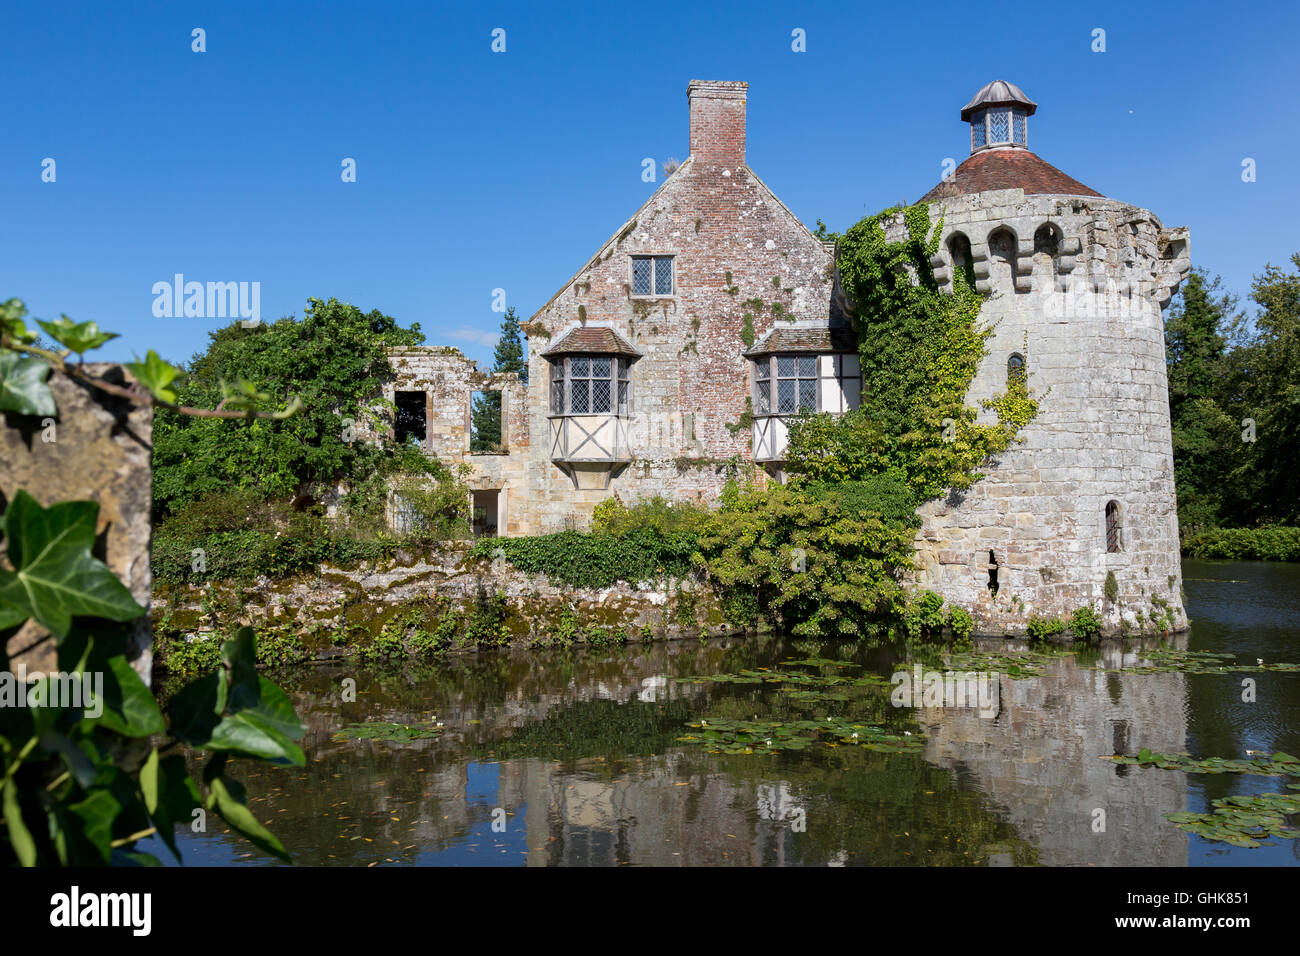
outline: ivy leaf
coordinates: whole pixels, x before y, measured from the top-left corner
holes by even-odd
[[[85,501],[62,502],[44,509],[24,490],[17,491],[4,516],[9,561],[15,571],[0,569],[0,605],[21,610],[51,631],[60,642],[68,633],[73,615],[93,616],[121,622],[132,620],[145,613],[111,570],[89,552],[94,543],[98,504]]]
[[[271,396],[267,393],[260,391],[255,384],[239,376],[233,386],[222,379],[219,384],[223,395],[223,407],[231,410],[244,411],[256,411],[264,404],[270,401]]]
[[[101,332],[95,321],[75,323],[65,315],[58,320],[52,321],[36,320],[38,325],[48,333],[55,340],[80,356],[86,351],[98,348],[111,339],[118,337],[116,333]]]
[[[222,647],[223,669],[188,684],[171,701],[172,732],[192,748],[264,759],[279,764],[305,765],[305,754],[295,742],[306,732],[288,697],[273,682],[255,673],[253,629],[245,627]]]
[[[29,331],[23,321],[23,317],[28,313],[24,303],[16,298],[11,298],[0,305],[0,334],[24,344],[29,344],[36,339],[36,333]]]
[[[258,821],[246,805],[246,792],[241,784],[223,775],[217,775],[208,780],[209,794],[208,807],[217,811],[230,826],[259,848],[276,856],[286,862],[291,862],[289,855],[278,839]]]
[[[0,411],[12,411],[23,415],[57,416],[57,408],[47,383],[50,366],[41,359],[24,356],[6,349],[0,349]]]
[[[126,367],[140,384],[147,388],[157,400],[173,405],[177,398],[176,393],[168,387],[181,371],[177,368],[159,357],[155,351],[150,348],[144,362],[126,363]]]
[[[81,820],[81,836],[98,852],[104,864],[108,863],[111,855],[112,831],[113,823],[123,807],[108,789],[96,789],[85,799],[68,807],[69,811]]]
[[[10,842],[21,866],[34,866],[36,861],[36,848],[32,836],[23,819],[18,797],[17,785],[11,778],[3,781],[3,813],[7,828]]]
[[[177,824],[188,823],[192,817],[192,811],[200,805],[200,795],[182,756],[174,755],[160,760],[158,750],[154,749],[140,771],[139,779],[147,810],[160,838],[164,841],[178,861],[182,858],[175,842],[174,829]]]

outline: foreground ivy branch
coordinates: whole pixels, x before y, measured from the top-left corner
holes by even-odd
[[[0,519],[5,554],[0,573],[0,865],[158,865],[156,857],[136,849],[137,842],[155,835],[180,859],[174,831],[178,825],[206,828],[206,814],[215,813],[258,848],[289,861],[285,847],[250,811],[243,785],[227,773],[230,757],[303,767],[306,757],[297,743],[305,731],[284,691],[256,673],[254,634],[246,627],[222,646],[220,667],[186,686],[172,698],[166,715],[127,657],[131,635],[127,625],[146,613],[108,566],[93,556],[99,505],[90,501],[67,501],[43,508],[27,491],[18,489]],[[215,410],[179,407],[169,386],[180,371],[150,351],[145,361],[126,365],[142,388],[123,388],[66,361],[114,338],[91,322],[38,322],[65,350],[60,352],[40,346],[23,322],[24,304],[13,298],[0,306],[0,409],[20,415],[53,416],[59,413],[47,380],[51,369],[137,404],[155,404],[192,416],[228,418],[286,418],[302,407],[295,399],[280,413],[255,409],[269,399],[241,377]],[[53,639],[58,672],[23,683],[11,671],[8,642],[30,621],[48,632],[22,651]],[[172,751],[182,746],[209,754],[199,781],[191,777],[184,755]]]
[[[288,418],[302,410],[302,402],[293,396],[284,409],[272,412],[259,410],[271,397],[240,376],[234,383],[223,383],[223,399],[215,410],[176,405],[177,396],[170,385],[182,371],[159,357],[155,351],[149,349],[144,360],[124,364],[139,386],[123,387],[88,372],[83,366],[84,354],[119,336],[115,333],[101,331],[94,321],[75,323],[65,315],[55,321],[36,320],[36,324],[63,347],[62,352],[36,345],[38,334],[25,326],[26,306],[14,297],[0,304],[0,410],[28,415],[53,416],[57,414],[54,398],[47,381],[51,370],[138,405],[151,404],[193,417],[245,419],[260,418],[278,420]],[[68,361],[75,352],[78,360],[75,364]]]
[[[122,626],[146,613],[110,569],[91,554],[99,505],[85,501],[63,502],[44,509],[27,492],[19,490],[3,514],[3,529],[9,567],[0,567],[0,662],[9,695],[0,700],[0,786],[5,840],[0,845],[0,865],[157,865],[157,858],[134,849],[137,841],[156,834],[180,860],[174,833],[176,825],[191,825],[213,811],[256,846],[287,861],[285,847],[252,815],[242,785],[227,774],[228,757],[239,756],[298,766],[306,764],[297,742],[305,731],[285,693],[255,671],[254,632],[246,627],[222,647],[221,668],[187,685],[172,699],[167,717],[127,659],[128,633]],[[59,675],[46,675],[18,689],[11,671],[6,642],[30,619],[48,629],[56,644]],[[183,755],[168,752],[181,745],[211,754],[199,783],[191,778]],[[72,683],[86,689],[80,700],[65,691]],[[16,693],[25,693],[27,706],[17,706]]]

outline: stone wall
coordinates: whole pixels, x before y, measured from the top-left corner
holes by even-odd
[[[1039,412],[1015,445],[968,492],[924,505],[917,541],[920,569],[915,581],[972,610],[979,631],[1021,633],[1030,615],[1061,615],[1087,604],[1102,612],[1109,628],[1137,628],[1170,607],[1175,628],[1185,627],[1161,309],[1189,268],[1187,231],[1166,229],[1149,211],[1108,199],[1024,195],[1019,189],[944,199],[931,205],[932,218],[943,221],[941,252],[933,260],[939,282],[952,282],[955,235],[968,239],[977,288],[992,294],[980,316],[995,327],[987,353],[967,398],[974,406],[1006,389],[1008,358],[1015,352],[1025,357],[1030,393],[1039,400]],[[1120,551],[1108,554],[1105,510],[1110,501],[1119,503]],[[1116,603],[1103,599],[1106,576],[1113,573],[1119,591]],[[995,565],[998,584],[996,598],[987,585]],[[1037,250],[1034,236],[1045,226],[1055,234],[1050,242],[1041,232]]]
[[[58,409],[57,419],[47,420],[5,412],[0,434],[0,512],[19,489],[25,490],[45,508],[62,501],[91,500],[99,505],[95,554],[112,569],[140,605],[149,608],[152,577],[150,564],[152,488],[151,463],[153,408],[111,396],[61,374],[52,373],[48,381]],[[30,673],[56,671],[55,645],[45,630],[29,622],[7,642],[13,668],[23,663]],[[129,625],[132,643],[128,656],[143,679],[149,682],[152,654],[148,615]],[[86,363],[83,370],[117,385],[127,384],[122,367],[106,363]]]
[[[234,625],[275,626],[310,639],[303,645],[328,657],[365,644],[399,611],[409,607],[424,616],[423,625],[431,631],[439,615],[449,609],[471,614],[481,587],[488,596],[498,592],[505,597],[511,645],[550,644],[565,618],[580,631],[594,633],[601,639],[624,638],[629,642],[734,633],[735,629],[724,622],[711,590],[690,579],[618,584],[604,589],[576,589],[550,583],[545,575],[520,572],[502,558],[492,562],[474,558],[462,547],[432,553],[400,553],[390,559],[348,570],[324,566],[316,572],[279,580],[263,578],[247,583],[224,581],[167,588],[154,596],[154,618],[185,640],[210,635]],[[320,644],[314,639],[326,633],[343,637],[345,645]]]

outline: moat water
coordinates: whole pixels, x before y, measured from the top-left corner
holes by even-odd
[[[1275,839],[1259,848],[1239,848],[1186,833],[1164,818],[1169,811],[1206,812],[1217,797],[1285,790],[1289,777],[1188,774],[1177,770],[1118,765],[1100,757],[1143,749],[1236,758],[1249,751],[1300,753],[1300,673],[1208,674],[1131,672],[1145,651],[1135,642],[1045,661],[1039,677],[1000,678],[996,716],[959,708],[893,709],[884,695],[876,716],[923,746],[914,755],[823,744],[769,755],[719,752],[681,738],[702,718],[821,719],[861,705],[769,685],[682,681],[782,665],[788,658],[836,658],[860,665],[823,672],[890,675],[898,669],[898,655],[849,643],[775,638],[484,653],[414,667],[314,667],[276,675],[306,724],[306,768],[271,768],[239,760],[232,773],[246,783],[251,804],[300,864],[353,866],[726,865],[1298,865],[1300,840]],[[1188,561],[1183,566],[1191,631],[1172,642],[1178,648],[1235,654],[1239,663],[1300,661],[1300,564]],[[177,832],[188,865],[259,865],[276,862],[237,837],[214,815],[206,833]],[[345,726],[373,721],[440,728],[438,737],[401,742],[340,738]],[[339,702],[344,678],[356,680],[356,703]],[[168,863],[173,858],[155,839],[140,845]],[[1243,678],[1256,681],[1254,702],[1243,701]]]

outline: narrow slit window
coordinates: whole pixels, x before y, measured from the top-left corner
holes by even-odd
[[[1026,376],[1025,367],[1025,358],[1019,353],[1014,353],[1008,358],[1007,365],[1007,384],[1010,385],[1019,383],[1023,384]]]
[[[1108,553],[1120,553],[1122,544],[1121,533],[1120,506],[1116,500],[1109,501],[1105,508],[1106,540]]]

